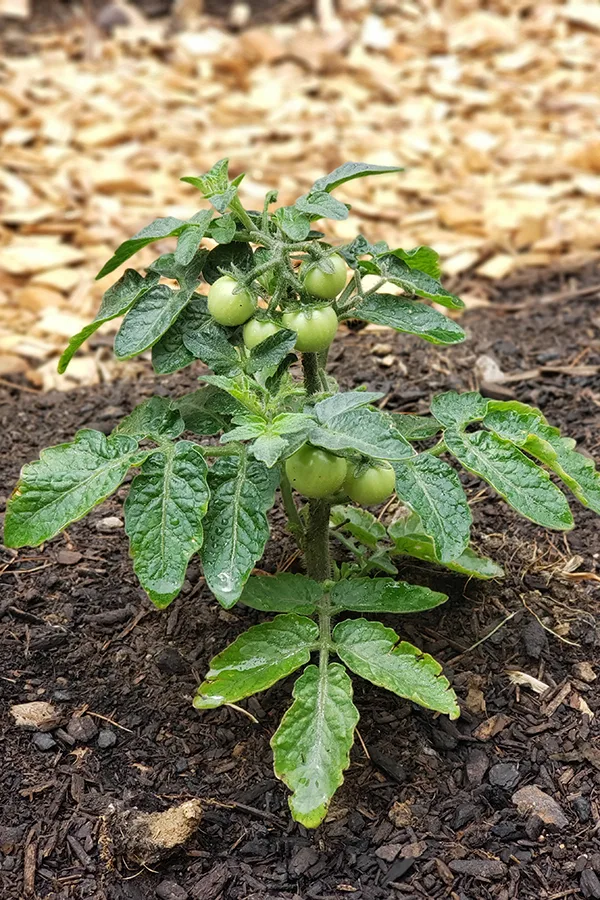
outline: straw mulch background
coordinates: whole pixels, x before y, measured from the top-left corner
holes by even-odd
[[[290,203],[318,177],[348,159],[405,165],[404,175],[349,183],[339,195],[354,206],[349,221],[326,224],[334,240],[350,239],[358,230],[406,248],[427,242],[441,252],[446,276],[471,305],[489,302],[486,285],[530,267],[574,267],[600,255],[600,4],[570,1],[530,5],[520,0],[387,2],[376,15],[371,4],[348,0],[338,24],[325,34],[309,18],[257,27],[252,20],[240,31],[214,19],[199,18],[180,31],[172,18],[146,20],[137,12],[127,26],[103,29],[83,20],[13,42],[0,61],[0,378],[24,377],[33,388],[66,390],[135,370],[136,362],[118,366],[110,358],[110,332],[101,333],[73,363],[67,378],[56,376],[56,360],[67,338],[92,317],[104,290],[120,273],[95,283],[94,275],[116,245],[160,214],[186,217],[199,207],[197,193],[177,178],[200,173],[221,157],[230,156],[232,173],[247,171],[242,194],[249,207],[259,207],[266,188],[279,188],[280,202]]]

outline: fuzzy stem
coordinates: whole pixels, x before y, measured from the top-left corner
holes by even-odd
[[[302,354],[302,363],[304,375],[304,384],[307,394],[310,395],[317,393],[321,390],[321,381],[319,375],[319,364],[317,354],[312,352],[306,352]]]
[[[294,500],[290,483],[283,466],[281,468],[280,491],[285,512],[288,519],[289,529],[295,538],[301,551],[304,549],[305,534],[304,527]]]
[[[319,582],[323,582],[331,578],[331,562],[329,548],[329,523],[330,505],[326,500],[309,500],[309,515],[305,543],[305,560],[307,572],[310,577]]]

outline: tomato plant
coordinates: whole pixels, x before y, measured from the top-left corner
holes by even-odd
[[[350,179],[396,172],[397,168],[349,162],[319,180],[292,205],[275,208],[277,192],[268,192],[261,212],[247,212],[240,199],[241,174],[230,180],[225,159],[204,175],[185,178],[211,204],[187,220],[160,217],[119,246],[97,277],[110,273],[151,242],[173,237],[177,245],[140,272],[129,267],[105,293],[95,320],[71,339],[58,364],[62,373],[79,347],[101,324],[122,317],[113,347],[119,360],[150,351],[157,374],[172,373],[199,360],[204,364],[198,390],[172,399],[157,395],[135,408],[110,435],[86,427],[26,466],[6,509],[5,540],[8,547],[40,546],[119,489],[133,469],[123,512],[135,572],[153,604],[165,608],[180,593],[191,557],[199,556],[207,586],[226,610],[240,602],[267,615],[212,659],[193,702],[198,711],[236,703],[302,668],[290,706],[272,739],[275,772],[291,789],[292,816],[309,828],[320,824],[344,775],[358,719],[349,671],[416,704],[456,718],[458,701],[438,662],[376,620],[343,614],[410,614],[445,603],[447,595],[397,578],[397,561],[407,556],[442,566],[459,575],[487,579],[502,576],[502,569],[470,548],[471,512],[456,464],[486,483],[516,511],[542,527],[568,532],[574,521],[559,479],[581,503],[600,513],[600,476],[589,459],[536,409],[516,401],[489,400],[477,393],[449,391],[432,397],[429,415],[400,414],[378,407],[382,394],[360,389],[342,393],[326,370],[327,350],[341,321],[362,320],[448,347],[466,337],[456,317],[441,314],[430,301],[457,313],[465,304],[441,285],[438,255],[428,246],[405,250],[359,236],[332,252],[315,222],[348,217],[348,206],[332,195]],[[269,537],[269,513],[278,492],[299,550],[303,571],[252,575]],[[394,491],[391,513],[380,521],[362,506],[384,501]],[[343,549],[344,558],[332,558],[330,540]],[[362,280],[367,274],[377,281],[367,289]],[[252,319],[259,298],[265,310]],[[197,288],[209,284],[208,300]],[[348,496],[360,506],[339,503]]]

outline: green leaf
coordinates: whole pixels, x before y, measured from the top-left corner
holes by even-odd
[[[288,238],[293,241],[303,241],[308,237],[310,230],[310,221],[308,217],[300,212],[295,206],[279,207],[275,212],[274,216],[281,229]]]
[[[177,280],[181,291],[191,297],[198,286],[204,264],[208,258],[209,253],[205,248],[196,252],[188,263],[182,264],[176,260],[176,253],[165,253],[152,262],[148,268],[149,272],[157,273],[166,278]]]
[[[173,401],[173,405],[178,409],[184,421],[186,430],[198,435],[213,435],[224,429],[228,424],[232,415],[243,411],[243,407],[226,393],[211,385],[208,385]]]
[[[184,345],[196,358],[200,359],[215,372],[232,375],[240,371],[241,365],[240,358],[234,346],[229,342],[227,330],[210,318],[202,316],[202,324],[194,329],[190,328],[191,323],[187,318],[182,327],[182,338]]]
[[[148,452],[139,451],[137,441],[125,435],[113,435],[108,438],[100,432],[85,429],[78,432],[73,441],[46,449],[41,454],[39,460],[28,464],[22,470],[20,479],[7,505],[4,536],[7,547],[38,546],[87,514],[95,506],[102,502],[118,488],[132,465],[139,465]]]
[[[271,621],[251,627],[211,661],[205,680],[198,688],[193,705],[199,709],[215,708],[226,703],[235,703],[246,697],[266,689],[287,676],[307,662],[318,638],[319,630],[317,624],[310,619],[293,614],[279,615]]]
[[[315,414],[319,422],[323,424],[327,423],[336,416],[354,409],[374,403],[386,395],[381,392],[355,391],[338,393],[315,404],[314,409]]]
[[[337,168],[332,172],[327,175],[320,178],[315,182],[312,188],[313,191],[332,191],[341,185],[352,180],[372,175],[385,174],[391,174],[404,171],[403,167],[393,166],[387,166],[358,162],[347,162]]]
[[[189,264],[197,252],[200,243],[205,234],[205,230],[202,226],[196,225],[184,229],[179,236],[174,254],[175,261],[180,265],[185,266]]]
[[[212,221],[207,235],[220,244],[229,244],[234,239],[236,232],[236,223],[234,218],[230,213],[212,220]]]
[[[373,294],[365,298],[352,313],[352,317],[392,328],[399,332],[412,334],[422,337],[430,343],[448,345],[463,341],[466,336],[462,328],[450,318],[422,303],[387,294]]]
[[[353,703],[352,684],[342,665],[332,663],[323,671],[313,665],[307,667],[294,686],[292,703],[271,741],[274,757],[275,773],[293,792],[289,800],[290,809],[295,820],[308,828],[317,827],[324,820],[331,799],[343,780],[343,772],[349,767],[349,756],[359,715]]]
[[[207,283],[212,284],[224,274],[234,274],[236,269],[244,273],[248,273],[252,269],[254,258],[252,249],[247,243],[236,242],[228,244],[221,244],[209,251],[203,270],[203,276]]]
[[[156,396],[150,398],[139,405],[125,418],[119,424],[113,433],[129,435],[139,440],[146,438],[162,438],[175,439],[184,431],[185,424],[178,409],[166,398]]]
[[[470,423],[483,420],[486,414],[489,401],[476,392],[457,393],[453,390],[434,396],[431,402],[431,411],[436,420],[447,426],[464,426]]]
[[[491,433],[483,431],[472,433],[461,432],[456,428],[447,428],[444,437],[447,448],[466,469],[482,478],[519,513],[539,525],[558,530],[570,530],[573,526],[573,519],[566,498],[550,479],[547,473],[538,466],[511,443]]]
[[[300,197],[294,204],[297,210],[301,213],[313,218],[326,218],[334,220],[342,220],[348,218],[349,213],[347,205],[338,200],[325,191],[313,191]]]
[[[97,281],[114,270],[145,246],[157,240],[177,236],[185,229],[187,223],[179,218],[170,217],[158,218],[135,234],[132,238],[126,241],[119,246],[114,254],[102,268],[96,277]]]
[[[152,453],[143,465],[139,474],[134,478],[125,505],[125,530],[129,537],[135,572],[142,586],[154,604],[160,608],[166,607],[181,591],[190,557],[201,548],[203,537],[202,520],[207,511],[209,496],[207,481],[207,466],[199,447],[190,441],[181,441],[168,449]]]
[[[404,534],[395,530],[396,526],[392,525],[389,529],[390,536],[394,542],[394,554],[409,556],[424,561],[443,566],[447,569],[458,574],[485,580],[503,577],[505,573],[503,569],[490,558],[481,556],[468,547],[463,552],[455,561],[442,563],[436,555],[432,539],[422,533]]]
[[[373,458],[396,460],[407,458],[414,453],[413,448],[395,429],[391,418],[384,413],[369,408],[361,407],[330,417],[326,425],[316,425],[309,431],[309,439],[312,444],[334,452],[344,450],[352,450]]]
[[[114,340],[114,351],[118,360],[128,359],[141,353],[153,346],[171,326],[189,301],[189,297],[186,292],[179,290],[175,291],[163,284],[158,284],[145,293],[125,317]]]
[[[414,414],[402,413],[393,413],[393,419],[394,427],[409,441],[423,440],[437,435],[441,429],[440,423],[431,416],[419,416]]]
[[[358,264],[358,258],[366,254],[374,256],[377,252],[374,247],[361,233],[349,243],[336,248],[337,252],[345,259],[349,266],[356,269]]]
[[[446,594],[433,591],[428,588],[389,578],[370,578],[366,577],[336,582],[331,591],[330,598],[335,613],[346,610],[360,612],[389,613],[413,613],[428,610],[438,606],[448,599]]]
[[[107,290],[103,296],[99,310],[93,322],[86,326],[78,333],[71,338],[67,347],[61,356],[58,365],[58,373],[63,374],[72,358],[82,344],[103,324],[126,313],[158,280],[158,275],[149,272],[145,278],[133,269],[127,269],[118,281]]]
[[[286,358],[295,345],[297,337],[296,333],[287,329],[282,329],[268,337],[251,350],[246,369],[249,374],[252,374],[266,368],[277,366],[282,360]]]
[[[582,504],[600,514],[600,473],[595,469],[593,461],[575,449],[576,444],[573,439],[561,436],[558,428],[549,425],[539,410],[514,401],[492,401],[489,405],[489,411],[482,423],[499,436],[508,440],[520,447],[546,465],[559,476]]]
[[[217,162],[208,172],[201,176],[195,177],[184,177],[179,179],[196,187],[202,194],[219,212],[223,214],[237,193],[237,186],[242,179],[243,175],[230,182],[228,175],[228,159],[222,159]]]
[[[333,507],[331,511],[331,519],[332,525],[342,531],[347,532],[371,549],[376,549],[378,541],[383,540],[386,536],[386,530],[373,514],[367,510],[351,506],[343,506],[339,505]]]
[[[188,313],[193,316],[192,308],[194,301],[192,300],[172,325],[152,348],[152,363],[154,370],[157,374],[170,374],[191,364],[197,357],[186,347],[183,341],[183,333],[186,327],[185,323]]]
[[[286,440],[279,436],[271,434],[266,434],[256,438],[252,444],[249,451],[252,456],[263,463],[269,468],[272,468],[282,457],[286,455],[288,444]]]
[[[213,385],[229,395],[236,400],[251,413],[257,415],[261,418],[264,418],[264,412],[258,387],[256,383],[245,375],[241,374],[235,377],[227,377],[222,375],[204,376],[202,379],[208,384]]]
[[[438,662],[409,643],[400,640],[395,631],[378,622],[356,619],[343,621],[334,628],[333,637],[337,654],[352,671],[376,685],[391,691],[422,706],[448,715],[454,720],[460,713],[455,695]]]
[[[249,461],[243,457],[219,459],[212,468],[209,475],[211,498],[207,515],[204,523],[205,539],[201,554],[207,585],[223,606],[228,609],[236,603],[257,561],[262,555],[270,532],[266,513],[273,504],[275,486],[274,477],[262,463]]]
[[[411,269],[415,269],[427,274],[434,279],[439,279],[441,275],[441,269],[439,261],[439,254],[429,246],[420,246],[409,251],[398,248],[391,251],[392,254],[405,262]]]
[[[306,576],[299,574],[284,573],[274,576],[252,576],[246,584],[240,598],[241,602],[252,608],[266,612],[277,612],[310,615],[315,611],[317,604],[324,592],[322,587],[316,582]]]
[[[437,557],[444,563],[457,559],[468,545],[472,518],[465,494],[456,471],[442,460],[424,453],[418,456],[413,460],[393,463],[396,476],[396,491],[399,498],[421,517],[424,530],[433,540]]]
[[[396,251],[377,257],[376,261],[382,274],[390,282],[400,287],[409,294],[433,300],[441,305],[454,309],[464,309],[464,302],[459,298],[445,289],[437,279],[422,271],[399,258]]]

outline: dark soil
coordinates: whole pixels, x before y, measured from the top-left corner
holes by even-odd
[[[404,574],[447,590],[451,600],[438,610],[394,623],[402,634],[439,658],[456,686],[464,713],[455,724],[356,680],[360,734],[344,784],[333,801],[327,823],[312,833],[291,822],[284,787],[273,778],[269,741],[290,698],[291,680],[244,703],[259,723],[229,708],[198,714],[189,700],[211,656],[261,615],[238,607],[225,613],[205,591],[198,566],[193,563],[181,597],[165,612],[154,611],[133,577],[123,532],[104,531],[100,520],[121,514],[117,497],[38,551],[5,552],[0,598],[0,780],[0,887],[3,900],[31,896],[32,877],[39,898],[170,898],[176,900],[340,898],[452,898],[456,900],[600,897],[598,720],[588,715],[600,706],[597,682],[582,681],[582,661],[598,668],[598,523],[586,509],[576,508],[577,530],[565,536],[548,533],[520,518],[474,479],[467,479],[478,547],[506,565],[506,579],[485,585],[410,565]],[[345,333],[333,351],[334,372],[345,388],[360,384],[388,392],[388,409],[422,412],[436,390],[475,387],[474,361],[481,353],[494,356],[506,373],[534,370],[528,380],[508,383],[517,398],[538,405],[592,454],[600,448],[600,317],[596,293],[577,290],[600,282],[600,272],[591,270],[573,282],[560,275],[500,288],[491,306],[464,315],[471,340],[455,349],[441,349],[386,332]],[[154,390],[183,392],[195,383],[193,373],[156,381],[151,376],[67,394],[35,395],[16,389],[0,390],[3,488],[8,492],[21,466],[47,444],[69,439],[82,424],[109,432],[121,416]],[[159,812],[193,797],[204,801],[204,820],[187,849],[150,868],[112,862],[101,839],[100,816],[112,802]],[[61,711],[64,726],[45,737],[14,726],[10,704],[47,699]],[[556,802],[553,827],[518,811],[511,798],[516,790],[534,784]],[[273,542],[260,567],[272,571],[289,560],[294,548],[275,514]],[[543,697],[510,682],[506,668],[521,670],[551,686]],[[372,350],[389,342],[396,362],[386,369]],[[568,295],[560,301],[542,301],[557,292]],[[73,714],[85,711],[89,717],[73,723]]]

